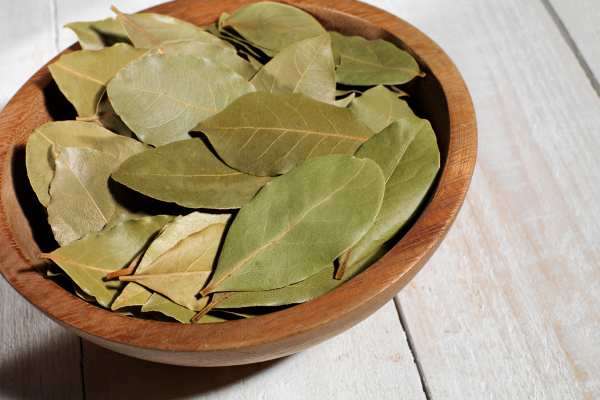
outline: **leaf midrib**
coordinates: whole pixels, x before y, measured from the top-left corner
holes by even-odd
[[[279,242],[293,229],[304,220],[306,216],[310,214],[314,210],[329,200],[335,195],[347,187],[349,183],[353,181],[363,170],[367,164],[365,161],[361,166],[354,175],[353,175],[342,185],[341,185],[315,204],[309,208],[292,222],[280,233],[272,239],[250,253],[231,268],[228,273],[225,274],[219,279],[205,288],[199,293],[203,296],[213,291],[214,288],[217,287],[239,270],[247,263],[265,250],[271,247]]]
[[[361,142],[367,141],[368,137],[364,136],[358,136],[346,135],[338,133],[310,130],[294,128],[265,127],[244,126],[226,127],[215,126],[211,126],[207,128],[225,130],[246,130],[250,129],[255,130],[261,130],[298,133],[321,136],[339,138]]]

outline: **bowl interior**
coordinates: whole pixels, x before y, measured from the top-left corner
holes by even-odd
[[[56,246],[47,222],[45,211],[36,199],[26,175],[24,145],[33,129],[50,120],[74,119],[75,112],[53,82],[46,67],[39,70],[19,91],[0,115],[0,137],[13,145],[5,153],[0,185],[3,209],[0,220],[6,243],[0,251],[0,268],[3,275],[22,295],[56,321],[95,343],[129,355],[154,361],[185,365],[229,365],[267,360],[295,352],[326,339],[355,324],[385,303],[418,271],[440,242],[460,207],[473,169],[475,153],[470,147],[462,157],[473,159],[458,171],[451,168],[449,156],[455,147],[456,135],[451,136],[451,125],[460,124],[472,127],[464,134],[475,141],[474,118],[467,90],[453,64],[433,42],[409,24],[376,8],[350,0],[300,0],[295,2],[315,16],[328,29],[372,39],[381,38],[392,42],[412,53],[420,63],[425,75],[404,88],[409,95],[408,101],[418,115],[431,121],[436,133],[441,154],[441,171],[429,197],[432,204],[425,204],[420,215],[401,239],[390,251],[366,271],[333,291],[307,303],[251,319],[204,325],[186,325],[124,317],[85,302],[31,268],[40,262],[39,251],[51,251]],[[221,12],[232,12],[250,0],[215,0],[193,1],[180,0],[154,7],[149,11],[167,14],[201,25],[213,23]],[[456,86],[454,100],[467,103],[456,106],[465,112],[452,120],[446,96],[450,80]],[[449,198],[439,191],[445,179],[459,181],[459,193]]]

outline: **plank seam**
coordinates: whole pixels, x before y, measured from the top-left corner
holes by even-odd
[[[393,299],[399,318],[400,323],[405,333],[407,344],[412,355],[419,377],[422,389],[425,396],[426,400],[430,400],[432,399],[430,390],[426,380],[422,365],[418,357],[410,331],[404,314],[399,300],[396,295]]]
[[[560,16],[549,0],[540,0],[546,10],[557,27],[562,37],[565,41],[567,45],[574,55],[589,81],[597,96],[600,97],[600,83],[591,69],[582,52]]]
[[[82,393],[82,400],[86,400],[85,374],[84,370],[85,366],[84,353],[83,339],[79,336],[80,357],[80,374]]]
[[[60,52],[59,36],[58,15],[58,9],[57,0],[49,0],[49,5],[51,17],[52,33],[53,39],[53,43],[56,52]]]

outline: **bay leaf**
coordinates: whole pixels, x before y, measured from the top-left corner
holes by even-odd
[[[99,103],[108,82],[123,67],[144,54],[143,50],[136,49],[124,43],[118,43],[113,46],[99,50],[83,50],[71,52],[63,55],[55,62],[49,65],[48,69],[63,94],[72,103],[80,117],[90,117],[95,115]]]
[[[220,113],[202,122],[196,129],[201,131],[206,135],[220,157],[230,166],[241,171],[260,176],[270,176],[285,173],[298,163],[310,157],[331,154],[351,154],[374,133],[354,117],[351,111],[314,100],[300,94],[274,94],[263,92],[255,92],[240,97]]]
[[[228,231],[216,269],[208,285],[200,292],[204,296],[210,293],[226,291],[251,291],[275,289],[295,283],[317,273],[360,239],[371,226],[379,210],[383,196],[384,180],[380,169],[375,162],[346,155],[331,155],[308,160],[281,177],[275,178],[264,187],[253,200],[240,210]]]
[[[231,69],[248,81],[255,75],[256,70],[253,66],[238,55],[235,49],[225,42],[218,44],[212,42],[208,42],[195,40],[188,40],[186,41],[175,41],[162,43],[156,50],[162,54],[175,55],[187,55],[196,57],[209,59],[216,63],[227,67]]]
[[[359,149],[356,157],[367,156],[380,163],[383,169],[388,170],[389,155],[384,154],[390,152],[389,144],[394,142],[397,146],[393,151],[402,152],[402,156],[393,172],[387,181],[383,203],[380,211],[372,227],[353,248],[347,263],[359,269],[370,264],[378,253],[380,248],[396,234],[414,215],[422,203],[434,180],[440,167],[440,155],[435,134],[429,122],[425,120],[415,119],[404,119],[394,123],[399,127],[383,131],[383,135],[396,135],[395,139],[385,140],[374,137],[373,141],[378,143],[378,150],[369,146],[365,149]],[[410,140],[407,146],[405,139]]]
[[[393,237],[403,226],[418,207],[429,188],[439,166],[439,155],[435,138],[428,122],[414,119],[403,119],[392,124],[385,130],[374,136],[357,151],[357,157],[367,157],[377,162],[384,172],[384,176],[389,185],[386,189],[382,206],[375,223],[368,232],[352,249],[347,260],[345,272],[340,280],[334,279],[335,268],[332,264],[315,274],[302,281],[279,289],[248,292],[226,292],[214,294],[212,300],[218,309],[266,306],[276,306],[306,302],[318,297],[336,288],[362,271],[373,261],[384,253],[382,245]]]
[[[102,97],[98,105],[95,117],[90,118],[92,122],[98,123],[105,128],[114,133],[131,138],[135,138],[135,134],[122,120],[117,114],[111,104],[106,93]],[[80,117],[78,120],[82,120]]]
[[[138,59],[122,69],[108,85],[107,90],[112,105],[119,116],[136,134],[138,138],[146,143],[158,146],[175,141],[189,138],[188,132],[202,120],[222,110],[232,101],[238,97],[254,90],[253,86],[240,75],[227,68],[206,59],[189,56],[160,55],[154,54]]]
[[[196,312],[188,309],[173,302],[160,294],[154,293],[146,303],[142,306],[141,311],[144,312],[158,312],[168,316],[182,323],[191,323],[191,319],[195,316]],[[195,323],[210,323],[225,322],[225,319],[210,315],[206,315]]]
[[[131,42],[138,48],[151,48],[159,45],[164,42],[178,40],[193,40],[218,43],[219,40],[198,26],[176,18],[162,14],[150,13],[127,14],[120,11],[114,6],[110,8],[116,15],[118,20],[126,31]]]
[[[366,91],[352,102],[350,109],[357,119],[358,119],[375,132],[379,132],[395,121],[404,118],[417,118],[406,101],[399,98],[398,94],[391,91],[383,86],[377,86]]]
[[[242,292],[229,292],[215,293],[212,300],[216,309],[242,308],[249,307],[276,306],[292,304],[297,304],[309,301],[334,289],[343,282],[333,279],[334,271],[334,266],[331,264],[325,268],[304,280],[282,288],[270,290]]]
[[[353,91],[346,96],[336,100],[334,104],[339,107],[344,108],[348,107],[353,101],[356,97],[356,95]]]
[[[175,303],[169,299],[159,294],[155,293],[149,297],[147,302],[142,305],[141,312],[158,312],[170,317],[182,323],[189,323],[196,313],[196,312],[188,309]]]
[[[323,34],[299,41],[285,48],[258,71],[251,81],[258,91],[264,91],[274,93],[301,93],[316,100],[331,104],[335,102],[335,70],[329,34]]]
[[[247,5],[238,9],[230,16],[225,18],[220,24],[223,29],[228,27],[232,28],[244,38],[269,55],[272,56],[292,44],[298,41],[323,34],[325,30],[317,20],[309,14],[298,8],[285,4],[267,1],[263,1]]]
[[[217,158],[200,139],[189,139],[166,145],[141,153],[126,160],[112,176],[118,182],[145,195],[162,201],[171,202],[190,208],[231,209],[238,208],[247,203],[270,178],[250,175],[232,169]]]
[[[403,158],[408,147],[414,140],[416,135],[421,133],[425,128],[424,120],[416,119],[400,119],[390,125],[379,133],[373,136],[357,150],[356,156],[360,158],[368,158],[376,162],[382,170],[386,183],[398,167]]]
[[[249,60],[252,58],[260,60],[267,57],[262,51],[252,46],[249,42],[245,40],[241,37],[230,30],[222,28],[221,30],[214,24],[208,28],[208,32],[233,46],[239,53],[245,55]]]
[[[117,162],[115,158],[95,150],[82,148],[67,148],[61,150],[55,161],[55,173],[50,186],[50,200],[47,210],[49,223],[52,229],[54,236],[59,244],[66,245],[90,233],[99,231],[108,224],[116,210],[115,202],[108,188],[108,181],[113,165]]]
[[[359,36],[345,36],[336,32],[330,32],[334,55],[337,66],[336,72],[337,82],[343,84],[356,85],[402,84],[411,80],[420,74],[419,66],[415,59],[407,52],[387,41],[381,39],[369,40]]]
[[[160,256],[149,265],[141,272],[127,276],[122,276],[118,279],[127,282],[135,282],[148,288],[191,310],[200,311],[208,302],[208,298],[197,299],[196,295],[205,284],[211,273],[213,263],[220,245],[225,227],[224,223],[211,225],[200,231],[193,234],[182,240],[165,253]]]
[[[59,121],[47,123],[35,129],[28,139],[26,150],[26,165],[29,181],[40,202],[46,207],[50,201],[49,188],[54,172],[54,160],[51,153],[52,146],[86,148],[100,151],[117,159],[119,163],[135,154],[146,150],[147,146],[135,140],[116,135],[94,123],[75,121]]]
[[[198,212],[193,212],[187,215],[176,217],[173,221],[166,225],[160,234],[152,242],[148,248],[136,269],[136,273],[144,273],[153,263],[157,259],[162,255],[166,253],[184,239],[197,232],[203,231],[208,227],[215,224],[226,224],[230,216],[226,214],[215,215]],[[114,310],[130,306],[144,305],[150,300],[152,293],[144,287],[134,282],[129,282],[112,304],[111,308]]]
[[[98,233],[93,233],[77,241],[62,247],[45,256],[54,262],[87,294],[94,297],[99,304],[105,307],[109,307],[120,286],[119,282],[106,282],[102,279],[109,272],[120,268],[128,264],[145,245],[147,241],[169,221],[171,217],[165,216],[154,216],[124,222],[109,229]]]
[[[127,33],[120,23],[115,18],[105,18],[107,19],[96,21],[85,21],[69,23],[64,27],[71,29],[77,37],[82,49],[87,50],[99,50],[106,47],[109,47],[117,43],[125,43],[130,44]]]

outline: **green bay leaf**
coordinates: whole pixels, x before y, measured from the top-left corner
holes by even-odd
[[[103,20],[74,22],[66,24],[65,27],[71,29],[76,35],[82,49],[87,50],[99,50],[106,47],[109,47],[117,43],[126,43],[130,44],[126,31],[116,19],[112,18],[107,18]]]
[[[129,63],[143,55],[145,51],[136,49],[122,42],[113,46],[99,50],[84,50],[76,51],[62,55],[57,61],[49,65],[49,70],[61,91],[73,105],[80,117],[90,117],[95,115],[99,103],[109,80],[113,78],[117,72]]]
[[[166,145],[141,153],[126,160],[112,176],[116,181],[147,196],[163,201],[176,203],[185,207],[194,208],[227,209],[238,208],[247,203],[270,178],[253,176],[232,169],[219,160],[206,146],[200,139],[189,139]]]
[[[240,97],[220,113],[202,122],[196,129],[201,131],[206,135],[220,157],[231,167],[254,175],[269,176],[285,173],[302,161],[311,157],[330,154],[351,154],[374,133],[354,117],[351,111],[314,100],[300,94],[274,94],[263,92],[255,92]]]
[[[388,241],[411,219],[422,203],[434,180],[440,167],[440,155],[435,134],[429,121],[413,118],[398,121],[372,139],[374,146],[367,145],[357,151],[357,157],[368,157],[378,162],[385,171],[389,171],[390,159],[389,152],[397,152],[402,154],[393,172],[387,180],[382,207],[372,227],[353,248],[346,265],[352,266],[356,269],[361,269],[370,264],[383,246]],[[395,146],[393,151],[389,146]],[[389,138],[382,139],[383,135]]]
[[[304,11],[289,5],[267,1],[250,4],[240,8],[219,23],[222,28],[231,27],[245,39],[269,55],[272,56],[295,42],[325,33],[324,29],[316,19]]]
[[[334,270],[333,263],[322,270],[300,282],[278,289],[248,292],[229,292],[215,293],[212,300],[216,309],[223,309],[253,307],[274,306],[303,303],[311,300],[334,289],[342,283],[342,281],[334,279]]]
[[[154,293],[146,303],[142,306],[141,311],[144,312],[159,312],[176,320],[183,323],[191,323],[191,319],[196,315],[196,312],[188,309],[173,302],[160,294]],[[225,319],[210,315],[205,315],[200,320],[194,323],[212,323],[225,322]]]
[[[209,59],[216,63],[227,67],[234,71],[247,80],[250,80],[256,72],[256,69],[248,62],[239,56],[234,48],[224,41],[220,41],[220,43],[200,41],[196,40],[187,40],[185,41],[175,41],[162,43],[155,51],[165,54],[172,55],[186,55]]]
[[[356,97],[356,93],[352,92],[346,95],[346,96],[336,100],[334,104],[339,107],[344,108],[348,107],[354,100]]]
[[[191,235],[204,230],[212,225],[219,224],[226,224],[230,216],[226,214],[215,215],[198,212],[193,212],[187,215],[176,217],[173,221],[166,225],[158,237],[154,239],[145,252],[136,269],[135,274],[143,274],[160,256],[166,253],[180,242]],[[147,303],[153,295],[151,291],[140,285],[134,282],[129,282],[112,304],[112,309],[115,310],[125,307],[143,305]]]
[[[302,281],[279,289],[249,292],[232,292],[216,293],[212,299],[217,309],[221,309],[266,306],[276,306],[306,302],[327,293],[355,276],[385,252],[384,243],[391,239],[401,229],[418,207],[429,188],[439,168],[439,155],[435,138],[428,122],[411,118],[401,120],[391,125],[385,130],[374,136],[357,151],[357,157],[367,157],[377,162],[384,172],[384,177],[390,183],[386,189],[382,206],[375,223],[363,238],[354,246],[348,258],[344,273],[341,279],[334,279],[334,268],[333,264]]]
[[[115,111],[140,140],[153,145],[160,145],[189,138],[188,132],[202,120],[222,110],[232,101],[238,97],[254,90],[253,86],[241,76],[230,69],[203,58],[154,54],[138,59],[122,69],[108,85],[108,94]]]
[[[251,81],[258,91],[264,91],[274,93],[301,93],[316,100],[331,104],[335,102],[335,71],[330,38],[328,34],[324,34],[299,41],[284,49],[258,71]]]
[[[391,43],[381,39],[369,40],[359,36],[346,36],[336,32],[330,32],[332,40],[333,50],[337,66],[336,72],[337,82],[342,84],[357,85],[403,84],[418,76],[420,72],[419,65],[410,54]]]
[[[62,245],[70,243],[92,232],[97,232],[103,229],[112,218],[117,208],[108,188],[108,181],[113,166],[116,162],[115,158],[95,150],[82,148],[63,148],[55,161],[55,173],[50,186],[50,201],[47,209],[49,222],[57,242]]]
[[[400,99],[398,94],[383,86],[377,86],[364,92],[361,96],[356,98],[350,106],[350,109],[357,119],[358,119],[375,132],[379,132],[395,121],[404,118],[417,118],[406,101]]]
[[[128,34],[130,41],[138,48],[151,48],[159,45],[164,42],[178,40],[195,40],[209,42],[218,42],[217,38],[195,25],[173,17],[165,15],[153,13],[147,13],[129,14],[123,13],[114,7],[112,7],[113,12],[117,15],[117,19]]]
[[[171,217],[165,216],[156,216],[126,221],[107,230],[89,235],[77,241],[56,250],[45,256],[54,262],[87,294],[94,297],[101,306],[108,307],[117,293],[121,284],[117,282],[106,282],[102,279],[109,272],[123,267],[131,261],[143,248],[148,240],[168,222]]]
[[[47,123],[35,129],[28,139],[26,150],[26,164],[28,177],[34,191],[42,205],[47,206],[50,200],[49,189],[51,181],[54,175],[54,161],[52,153],[52,147],[76,147],[97,150],[117,159],[119,163],[133,155],[146,150],[147,146],[135,140],[117,135],[93,123],[77,121],[58,121]]]
[[[120,281],[135,282],[154,291],[191,310],[200,311],[207,303],[207,298],[196,299],[196,295],[205,284],[211,273],[215,257],[219,248],[225,227],[225,223],[216,223],[208,226],[203,230],[196,232],[185,238],[156,259],[141,272],[137,272],[133,275],[120,277]]]
[[[360,239],[371,226],[379,210],[383,196],[384,182],[381,170],[373,161],[346,155],[330,155],[309,160],[284,175],[269,182],[254,199],[240,210],[229,229],[216,269],[207,287],[200,291],[202,295],[225,291],[253,291],[280,288],[300,281],[318,272]]]

